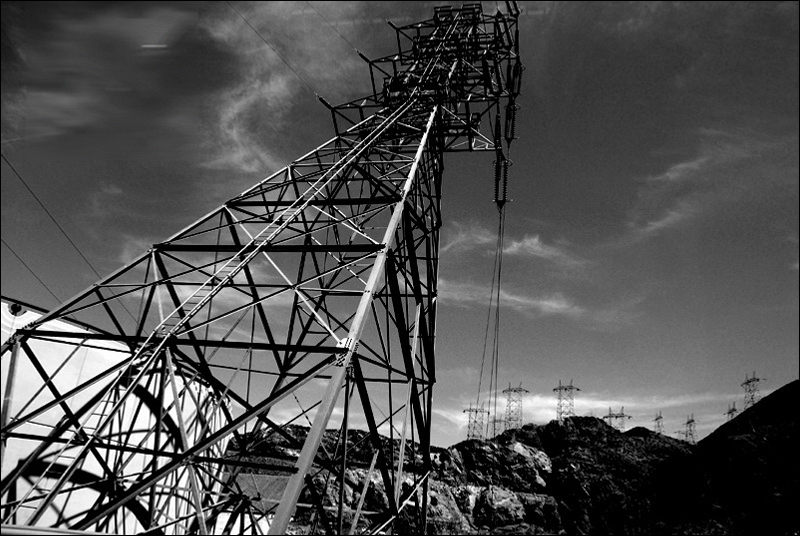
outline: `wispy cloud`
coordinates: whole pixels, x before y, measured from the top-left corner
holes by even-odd
[[[266,137],[263,128],[273,134],[280,130],[291,102],[296,98],[296,86],[300,83],[289,70],[282,66],[280,57],[267,45],[261,42],[257,34],[232,10],[207,21],[206,29],[214,40],[228,49],[241,66],[237,71],[238,78],[230,85],[219,92],[215,99],[215,114],[216,131],[211,133],[210,142],[213,147],[212,158],[204,164],[213,168],[232,168],[247,172],[269,169],[275,166],[276,161],[263,144]],[[245,17],[258,23],[252,13],[246,13]]]
[[[216,135],[211,137],[215,157],[205,165],[215,168],[232,168],[247,172],[262,171],[274,168],[279,159],[263,144],[278,135],[285,127],[286,114],[297,104],[315,102],[311,88],[335,103],[359,88],[358,80],[365,89],[369,80],[363,76],[363,62],[335,31],[314,10],[298,11],[296,3],[286,2],[237,4],[236,10],[225,8],[205,22],[208,33],[235,58],[238,64],[235,80],[217,95]],[[327,20],[342,21],[358,16],[362,6],[360,2],[343,2],[326,5],[324,9]],[[297,30],[299,23],[308,30],[298,36]]]
[[[645,239],[685,225],[697,219],[716,207],[722,202],[743,194],[756,179],[738,171],[742,163],[757,157],[785,141],[772,139],[751,131],[729,132],[714,129],[702,128],[697,131],[699,153],[689,159],[674,163],[661,173],[642,178],[637,201],[628,214],[627,227],[633,240]]]
[[[615,331],[631,324],[642,314],[638,308],[645,298],[639,296],[593,307],[580,303],[561,292],[555,292],[539,295],[530,295],[514,290],[501,290],[500,297],[501,306],[509,308],[519,313],[539,317],[558,317],[570,319],[581,323],[582,327],[595,331]],[[442,303],[464,307],[480,306],[485,307],[489,305],[490,291],[487,287],[468,282],[451,280],[440,278],[439,283],[440,298]]]
[[[671,228],[673,228],[689,220],[700,212],[701,208],[699,204],[696,200],[682,199],[659,215],[654,219],[646,222],[636,229],[636,233],[642,237],[653,235]]]
[[[444,244],[440,248],[440,253],[450,252],[454,253],[472,250],[479,247],[485,248],[497,244],[497,235],[478,223],[473,222],[466,224],[454,222],[443,233]]]
[[[577,317],[583,315],[586,311],[580,306],[561,294],[557,293],[545,296],[530,296],[511,291],[501,290],[500,297],[501,306],[510,307],[516,311],[547,316],[556,316]],[[444,303],[450,303],[466,305],[476,304],[489,305],[489,288],[465,282],[457,282],[440,279],[439,284],[440,297]]]
[[[526,234],[522,239],[507,239],[503,249],[504,255],[521,258],[531,258],[545,260],[563,267],[575,267],[585,264],[585,260],[570,252],[567,246],[548,243],[538,234]],[[478,223],[474,222],[466,223],[454,222],[447,229],[444,238],[445,242],[441,249],[442,254],[448,252],[452,254],[477,250],[482,250],[487,254],[492,253],[497,244],[497,234]]]
[[[661,174],[648,178],[648,182],[674,182],[688,180],[695,176],[709,161],[711,157],[708,155],[702,155],[688,161],[677,163],[669,167],[666,171]]]
[[[504,254],[513,256],[532,257],[547,260],[563,266],[579,266],[585,264],[585,261],[570,253],[565,248],[545,243],[539,235],[527,235],[520,240],[512,240],[504,249]]]
[[[263,144],[263,138],[254,126],[257,122],[257,118],[266,113],[270,114],[270,122],[273,129],[279,128],[283,118],[282,107],[273,103],[289,97],[292,88],[286,76],[276,75],[264,78],[265,74],[253,69],[244,82],[219,96],[217,103],[217,131],[212,138],[216,147],[213,159],[204,163],[205,166],[216,169],[232,168],[247,172],[253,172],[273,169],[279,166],[279,161]]]

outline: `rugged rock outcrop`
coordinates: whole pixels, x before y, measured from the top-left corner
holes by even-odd
[[[800,522],[795,510],[798,499],[798,428],[794,413],[800,393],[800,381],[794,381],[764,399],[695,445],[637,427],[623,434],[594,417],[574,417],[542,425],[530,425],[504,433],[489,441],[465,441],[444,449],[434,448],[432,473],[428,495],[428,534],[786,534],[798,534]],[[351,433],[353,468],[346,473],[344,495],[346,508],[355,509],[359,503],[371,455],[362,431]],[[386,512],[382,477],[373,473],[363,504],[364,512]],[[297,533],[321,532],[323,527],[309,515],[298,515],[292,530]],[[419,504],[412,501],[404,510],[401,522],[403,533],[419,533],[414,520]],[[291,450],[279,441],[249,455],[285,456]],[[331,505],[339,494],[337,482],[328,482],[326,499]],[[399,447],[385,439],[383,446],[388,455]],[[323,471],[314,479],[321,490],[326,476]],[[410,460],[407,471],[419,466],[421,460]],[[332,449],[335,441],[332,433],[324,442]],[[298,427],[292,433],[300,437],[306,432]]]

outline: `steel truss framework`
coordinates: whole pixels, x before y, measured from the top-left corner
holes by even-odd
[[[745,392],[744,399],[744,411],[756,404],[759,399],[759,382],[763,380],[763,378],[758,378],[754,370],[752,377],[751,377],[746,374],[746,379],[741,385]]]
[[[463,412],[468,414],[468,419],[467,440],[484,440],[484,414],[488,415],[489,411],[485,409],[483,404],[474,406],[470,402],[470,406],[468,409],[464,409]]]
[[[694,418],[693,414],[692,414],[686,418],[685,427],[682,434],[684,440],[691,444],[696,444],[696,421]]]
[[[633,417],[624,413],[624,407],[622,407],[618,413],[613,413],[610,407],[609,409],[609,413],[602,418],[606,420],[609,425],[616,429],[620,431],[624,431],[626,427],[626,423],[625,419],[630,419]]]
[[[664,428],[662,412],[660,410],[653,420],[654,424],[654,432],[660,434],[664,435]]]
[[[506,4],[505,12],[483,14],[480,4],[436,9],[432,19],[395,29],[399,52],[369,62],[373,92],[362,99],[330,108],[336,136],[278,171],[21,330],[3,345],[2,356],[12,369],[24,366],[34,371],[40,390],[27,389],[3,408],[2,523],[118,533],[284,532],[298,505],[316,510],[328,531],[329,497],[312,483],[320,472],[361,491],[362,503],[346,507],[340,488],[337,519],[340,533],[344,517],[355,531],[375,533],[391,525],[409,504],[417,505],[418,529],[424,531],[430,456],[432,389],[435,382],[435,348],[441,188],[444,152],[490,150],[503,160],[503,145],[514,138],[515,101],[521,82],[516,3]],[[69,379],[67,361],[55,362],[44,348],[54,343],[78,349],[116,345],[118,359],[86,380]],[[351,483],[347,430],[355,427],[366,430],[364,447],[373,453],[364,480]],[[363,498],[374,474],[381,480],[386,512],[362,512]],[[292,456],[255,460],[246,454],[275,439],[289,445]],[[335,423],[343,434],[337,449],[321,448],[324,429]],[[382,446],[381,432],[400,442],[399,454]],[[289,425],[314,420],[305,437]],[[75,329],[49,329],[55,320]],[[258,478],[257,493],[244,482]]]
[[[557,393],[557,421],[562,422],[566,418],[574,415],[574,391],[580,391],[580,389],[573,385],[573,380],[570,380],[570,384],[562,384],[561,380],[559,380],[559,385],[552,390]]]
[[[523,411],[522,394],[530,392],[521,385],[518,387],[509,387],[502,392],[507,395],[507,402],[505,420],[505,426],[504,430],[510,430],[522,428],[523,423]]]

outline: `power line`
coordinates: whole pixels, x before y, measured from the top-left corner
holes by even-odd
[[[59,223],[54,216],[28,184],[22,176],[6,157],[5,154],[0,153],[1,157],[34,198],[67,240],[99,279],[103,277],[101,275],[77,245],[70,237],[65,230]],[[128,309],[125,304],[120,302],[122,307],[135,322],[137,320]]]
[[[33,270],[15,251],[4,239],[0,238],[2,244],[6,246],[9,250],[47,291],[53,296],[57,303],[61,303],[62,300],[57,296],[55,294]]]
[[[91,269],[97,277],[102,277],[99,273],[88,259],[82,252],[69,236],[64,229],[58,222],[52,214],[16,169],[10,162],[4,154],[0,154],[2,158],[38,203],[69,242]]]
[[[330,21],[321,14],[310,2],[306,1],[306,3],[310,8],[316,12],[318,16],[332,28],[339,36],[341,38],[353,49],[358,52],[358,49],[346,38],[339,32],[337,28],[332,25]]]
[[[311,85],[284,59],[274,46],[267,41],[262,35],[229,1],[225,1],[229,6],[258,36],[299,79],[316,95],[317,93]]]
[[[497,276],[497,280],[495,300],[495,313],[494,330],[493,353],[492,357],[494,373],[494,385],[493,389],[494,407],[495,419],[497,414],[498,387],[499,377],[500,347],[500,321],[501,281],[503,257],[505,222],[505,213],[501,205],[499,210],[498,245]],[[496,425],[493,425],[493,435],[496,435]]]

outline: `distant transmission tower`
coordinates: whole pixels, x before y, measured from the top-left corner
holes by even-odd
[[[523,388],[521,382],[519,386],[512,388],[510,384],[508,388],[502,391],[507,395],[507,402],[505,422],[505,430],[517,429],[522,427],[523,421],[523,417],[522,394],[530,392],[528,390]]]
[[[488,410],[484,409],[483,405],[473,407],[472,403],[470,403],[470,408],[463,410],[464,413],[468,413],[468,422],[467,439],[484,440],[484,414],[488,414]]]
[[[574,391],[580,391],[580,389],[573,385],[573,381],[571,379],[569,385],[563,384],[560,379],[558,387],[552,390],[557,393],[558,398],[557,405],[557,419],[559,422],[563,422],[564,418],[574,416]]]
[[[660,410],[654,419],[654,432],[661,434],[664,434],[663,416]]]
[[[745,391],[744,402],[744,410],[745,410],[752,406],[759,400],[758,383],[764,379],[757,377],[754,370],[752,377],[748,377],[746,373],[746,379],[741,385]]]
[[[494,437],[500,434],[507,429],[506,425],[507,425],[506,421],[501,417],[496,417],[489,421],[489,425],[491,432],[490,436]]]
[[[728,410],[724,413],[727,417],[727,421],[730,421],[735,417],[739,410],[738,410],[735,405],[734,401],[730,406],[729,404]]]
[[[620,413],[613,413],[609,406],[609,411],[608,415],[604,416],[603,419],[607,420],[609,425],[616,429],[620,431],[625,431],[625,418],[629,419],[632,417],[624,413],[624,407],[621,407]]]
[[[693,414],[687,417],[683,434],[684,440],[691,444],[696,444],[696,422],[694,418]]]

